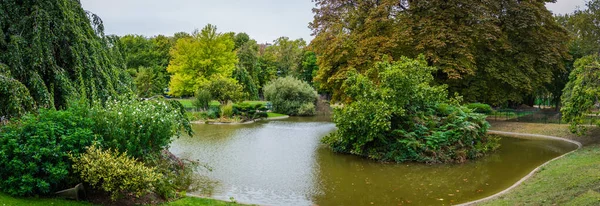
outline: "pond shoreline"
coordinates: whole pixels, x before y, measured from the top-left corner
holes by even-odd
[[[529,179],[541,169],[541,168],[554,161],[562,158],[565,156],[580,150],[583,146],[580,142],[573,140],[565,138],[558,137],[545,135],[532,134],[511,132],[498,131],[492,130],[488,130],[488,134],[504,135],[508,136],[519,137],[531,137],[549,139],[558,140],[568,142],[577,145],[577,148],[574,150],[552,159],[546,162],[532,170],[532,171],[515,183],[508,188],[490,196],[480,199],[460,204],[456,206],[467,206],[474,205],[488,201],[499,197],[511,191]]]
[[[220,125],[242,125],[255,123],[259,121],[266,120],[268,121],[273,120],[277,120],[286,119],[290,117],[289,115],[284,115],[286,116],[274,117],[264,118],[252,120],[244,122],[227,122],[209,121],[211,120],[203,121],[193,121],[189,123],[196,124],[201,124]]]

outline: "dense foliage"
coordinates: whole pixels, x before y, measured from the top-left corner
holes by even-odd
[[[79,115],[77,111],[73,110],[61,111],[41,109],[39,115],[29,114],[22,117],[20,121],[11,123],[0,128],[0,169],[0,190],[4,193],[19,196],[28,196],[51,193],[69,186],[68,178],[71,174],[71,163],[68,154],[76,155],[85,152],[85,147],[90,145],[97,137],[92,130],[94,123],[91,118]]]
[[[489,114],[493,112],[493,110],[491,106],[486,104],[480,103],[469,103],[471,104],[467,104],[464,106],[472,110],[477,113]]]
[[[250,100],[257,100],[259,95],[258,88],[253,78],[250,74],[244,67],[238,66],[237,66],[233,73],[233,77],[243,88],[243,92],[247,94],[247,99]]]
[[[278,76],[283,77],[289,75],[293,75],[297,74],[299,64],[301,59],[304,52],[303,50],[307,43],[302,39],[291,40],[287,37],[280,37],[274,41],[273,45],[266,48],[265,52],[270,54],[274,56],[277,68],[278,68],[277,72]]]
[[[200,31],[195,31],[190,38],[182,38],[177,41],[171,52],[171,60],[166,70],[172,74],[169,86],[169,94],[176,96],[191,96],[203,85],[215,78],[223,77],[224,78],[230,78],[238,61],[234,50],[234,42],[230,35],[218,33],[216,26],[209,24]]]
[[[163,151],[160,156],[144,162],[145,164],[155,168],[155,170],[160,176],[157,181],[153,183],[154,188],[153,189],[156,194],[167,200],[178,197],[181,197],[181,192],[189,192],[198,190],[201,185],[200,183],[201,179],[197,174],[200,164],[197,162],[179,158],[167,151]],[[211,169],[206,166],[203,167],[209,170]]]
[[[199,89],[196,93],[194,97],[193,104],[198,110],[207,110],[212,99],[210,92],[204,89]]]
[[[124,152],[133,157],[142,159],[159,154],[162,150],[166,149],[174,136],[179,137],[183,131],[191,134],[191,128],[188,121],[185,116],[185,111],[182,105],[177,101],[168,101],[157,99],[143,101],[127,98],[122,99],[111,99],[107,101],[105,106],[97,105],[89,109],[87,115],[94,120],[94,126],[92,130],[103,138],[103,142],[102,146],[106,148],[115,149],[120,152]]]
[[[118,58],[118,45],[114,44],[115,39],[104,35],[102,22],[99,17],[82,9],[79,1],[67,0],[52,0],[30,1],[8,0],[0,3],[0,68],[0,100],[10,99],[10,104],[0,104],[0,116],[19,116],[28,111],[35,111],[35,108],[64,108],[71,97],[83,96],[89,99],[105,99],[118,93],[130,92],[132,87],[131,78],[124,71],[123,61]]]
[[[317,92],[307,83],[292,77],[285,77],[276,79],[267,84],[264,88],[265,99],[272,102],[274,112],[279,113],[296,116],[306,116],[315,114],[315,109],[314,105],[317,100]]]
[[[472,113],[470,109],[460,106],[456,101],[448,100],[446,86],[436,86],[432,85],[434,78],[431,73],[437,69],[428,66],[423,56],[416,60],[401,58],[397,63],[382,62],[375,65],[368,73],[374,75],[380,84],[373,82],[370,78],[355,71],[349,71],[347,79],[344,83],[345,93],[351,99],[349,104],[335,110],[334,119],[338,130],[322,140],[337,152],[350,153],[384,161],[394,161],[398,162],[411,161],[432,163],[447,162],[461,162],[481,156],[497,147],[497,140],[486,136],[486,132],[489,127],[484,115]]]
[[[468,0],[435,0],[431,1],[393,0],[368,1],[330,0],[316,0],[314,21],[310,25],[316,38],[309,45],[318,56],[319,71],[315,79],[321,88],[334,92],[334,100],[344,100],[343,83],[352,67],[363,75],[386,55],[393,60],[398,60],[401,56],[416,57],[420,54],[425,54],[428,65],[440,68],[435,74],[436,82],[449,85],[448,89],[451,93],[458,92],[469,102],[480,102],[497,105],[509,102],[523,102],[552,80],[554,72],[564,70],[564,59],[568,58],[567,48],[568,36],[567,31],[555,21],[552,14],[544,5],[550,0],[517,1],[513,0],[482,1]]]
[[[166,87],[167,83],[165,79],[165,74],[161,71],[165,69],[158,67],[150,68],[144,67],[140,67],[135,75],[136,75],[134,81],[137,89],[137,93],[139,97],[149,97],[163,94]]]
[[[74,171],[82,180],[90,185],[94,188],[103,190],[111,195],[111,199],[115,200],[127,193],[132,193],[138,197],[142,196],[151,190],[154,182],[158,181],[160,176],[156,173],[154,168],[150,168],[132,158],[125,153],[120,153],[116,151],[108,150],[103,150],[95,145],[91,145],[87,151],[79,156],[72,156],[73,166]]]
[[[569,73],[576,69],[576,61],[584,57],[591,55],[596,55],[600,49],[600,30],[596,23],[600,21],[600,0],[591,0],[586,3],[586,7],[576,11],[571,14],[560,15],[556,17],[557,21],[568,30],[571,36],[571,40],[569,43],[569,52],[573,58],[565,60],[566,70],[561,72],[556,72],[552,83],[547,87],[552,94],[552,100],[557,106],[555,107],[559,108],[563,91],[566,85],[570,80]]]
[[[204,85],[200,89],[208,92],[213,99],[219,101],[223,105],[227,104],[229,101],[236,102],[243,100],[248,94],[243,91],[243,87],[235,80],[230,78],[217,77]]]
[[[311,51],[305,51],[301,58],[299,67],[297,73],[297,77],[301,80],[307,82],[312,85],[313,84],[313,80],[316,75],[318,70],[317,57],[315,53]]]
[[[116,150],[122,152],[127,151],[129,156],[144,160],[158,156],[160,152],[167,148],[173,136],[177,136],[183,131],[191,133],[191,128],[188,121],[185,117],[183,106],[176,101],[149,100],[143,101],[125,98],[124,100],[108,100],[105,106],[98,104],[91,107],[84,103],[71,104],[67,110],[61,111],[41,109],[39,115],[29,114],[4,126],[0,126],[0,167],[7,168],[0,170],[0,190],[12,195],[27,196],[33,195],[48,194],[67,187],[74,180],[70,169],[71,165],[68,154],[77,155],[83,153],[84,148],[95,141],[104,148]]]
[[[600,75],[600,58],[596,55],[592,55],[580,59],[575,62],[575,68],[570,75],[569,80],[564,90],[562,101],[563,106],[561,109],[562,114],[565,121],[570,123],[570,128],[572,132],[581,133],[585,131],[585,127],[581,126],[589,121],[593,121],[587,116],[598,112],[597,111],[598,96],[600,98],[600,82],[598,78]]]
[[[163,94],[169,83],[170,77],[166,69],[170,59],[169,51],[173,46],[175,38],[172,38],[161,35],[149,38],[139,35],[126,35],[119,38],[118,45],[121,51],[122,58],[124,59],[127,71],[135,80],[134,82],[138,92],[138,96],[143,97],[148,97],[156,95]]]

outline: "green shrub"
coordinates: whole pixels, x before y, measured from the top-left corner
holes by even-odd
[[[207,110],[212,99],[212,97],[209,91],[201,89],[196,92],[193,104],[197,109],[202,110]]]
[[[261,109],[259,108],[264,108],[265,107],[263,103],[258,103],[254,105],[254,109],[257,110]]]
[[[228,104],[221,107],[221,117],[228,117],[228,118],[233,116],[234,112],[233,110],[233,106],[232,104]]]
[[[91,107],[84,103],[73,103],[66,111],[59,111],[40,109],[38,115],[31,114],[23,116],[21,120],[13,120],[10,124],[0,127],[0,169],[0,191],[12,195],[25,196],[49,194],[58,190],[70,187],[76,177],[70,176],[71,161],[66,154],[78,155],[95,140],[102,147],[122,151],[131,151],[127,153],[133,157],[144,159],[152,156],[167,148],[173,136],[179,136],[182,130],[191,133],[191,128],[185,114],[183,106],[177,101],[152,100],[144,101],[130,99],[126,100],[109,100],[104,106],[97,104]]]
[[[96,137],[91,130],[94,122],[89,118],[78,115],[72,110],[60,111],[41,109],[38,115],[29,114],[24,116],[19,120],[15,120],[7,125],[0,127],[0,169],[0,190],[4,193],[15,196],[26,196],[50,194],[58,190],[73,186],[69,180],[71,164],[68,153],[76,155],[85,152],[84,148],[90,145]]]
[[[205,90],[209,92],[211,97],[218,101],[222,104],[225,104],[230,101],[237,102],[242,100],[249,94],[243,93],[243,88],[235,79],[229,78],[218,77],[218,78],[212,80],[200,88],[201,90]]]
[[[102,145],[105,148],[116,149],[120,152],[126,152],[133,157],[143,159],[146,157],[154,155],[167,148],[174,136],[179,137],[182,130],[191,133],[191,128],[188,120],[185,115],[185,110],[181,104],[177,101],[169,101],[158,99],[144,101],[125,98],[121,100],[111,100],[107,101],[105,106],[95,105],[90,109],[88,115],[94,120],[95,124],[93,128],[94,133],[103,137],[104,141]]]
[[[257,115],[258,117],[263,118],[268,118],[268,113],[266,112],[258,112]]]
[[[82,180],[92,186],[93,188],[100,189],[110,194],[112,200],[116,200],[124,194],[131,193],[139,197],[145,194],[153,187],[153,183],[157,181],[159,177],[154,168],[150,168],[130,157],[125,153],[121,153],[109,150],[103,151],[95,145],[88,147],[88,151],[80,156],[72,156],[73,166],[74,172],[79,175]]]
[[[233,105],[234,114],[239,115],[247,115],[245,114],[254,109],[253,108],[249,103],[243,102],[244,103],[234,104]]]
[[[298,115],[301,116],[311,116],[315,115],[316,111],[314,103],[306,103],[302,105],[301,106],[298,110]]]
[[[378,83],[373,82],[367,77],[355,71],[350,71],[347,78],[343,84],[344,93],[350,98],[350,102],[343,107],[335,109],[333,119],[339,129],[323,139],[334,151],[359,155],[379,160],[401,162],[410,161],[431,163],[460,162],[476,158],[496,149],[498,145],[498,139],[486,136],[487,129],[491,126],[486,122],[484,115],[473,113],[468,108],[458,105],[455,100],[448,99],[446,85],[436,86],[432,83],[434,79],[431,73],[435,71],[434,67],[429,67],[422,56],[417,60],[403,58],[398,62],[394,63],[384,62],[379,63],[366,73],[377,74]]]
[[[262,106],[257,109],[258,110],[262,112],[265,112],[269,110],[266,106]]]
[[[208,110],[207,113],[207,117],[210,119],[215,119],[219,118],[219,114],[218,116],[219,113],[214,110]]]
[[[237,104],[235,104],[233,106],[234,114],[245,120],[251,120],[257,118],[257,112],[256,108],[261,106],[263,104],[259,104],[253,105],[249,103],[245,102]]]
[[[489,105],[481,103],[472,103],[465,105],[468,108],[472,110],[473,110],[473,112],[485,114],[491,114],[493,111],[492,107]]]
[[[276,79],[268,83],[264,88],[265,99],[272,102],[274,112],[296,116],[297,115],[311,115],[309,114],[300,114],[300,108],[304,106],[305,108],[310,110],[308,104],[313,104],[313,108],[317,98],[317,92],[307,83],[292,77],[285,77]]]
[[[163,151],[159,157],[150,159],[146,164],[153,166],[160,175],[158,181],[154,183],[154,192],[164,199],[168,200],[173,198],[177,198],[180,192],[192,192],[198,190],[200,186],[200,176],[195,173],[199,167],[199,163],[184,159],[179,158],[167,151]]]

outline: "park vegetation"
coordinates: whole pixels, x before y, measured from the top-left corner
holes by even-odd
[[[487,1],[465,0],[441,0],[425,1],[403,0],[358,1],[316,0],[315,17],[310,26],[315,36],[309,47],[318,55],[319,70],[315,79],[321,90],[331,92],[335,100],[345,100],[343,84],[352,68],[364,75],[385,56],[395,62],[404,56],[416,58],[423,53],[429,66],[434,66],[439,68],[434,75],[436,84],[446,84],[450,93],[460,93],[466,102],[477,102],[500,106],[509,106],[524,103],[532,106],[534,97],[540,89],[544,90],[555,76],[565,71],[564,61],[570,58],[566,42],[570,41],[568,33],[554,18],[552,14],[545,6],[546,1],[519,1],[509,0]]]
[[[111,96],[132,91],[133,87],[131,77],[125,72],[123,59],[119,57],[119,48],[112,43],[118,41],[118,37],[104,35],[103,26],[99,17],[92,13],[84,11],[78,1],[66,0],[25,2],[14,0],[10,0],[0,3],[0,116],[7,118],[20,116],[28,112],[35,111],[39,108],[63,109],[67,107],[68,101],[72,96],[80,96],[90,100],[95,99],[105,100]]]
[[[593,0],[586,3],[586,9],[578,10],[571,14],[562,15],[556,17],[558,22],[568,30],[572,37],[569,43],[569,51],[573,58],[567,61],[568,71],[563,74],[557,81],[564,82],[565,86],[557,89],[563,89],[562,98],[562,105],[561,112],[565,121],[569,123],[571,132],[582,135],[587,129],[582,125],[591,123],[599,125],[598,118],[594,117],[598,115],[598,97],[600,97],[600,87],[598,79],[600,75],[600,56],[598,55],[600,50],[600,38],[599,34],[600,30],[597,26],[596,22],[600,21],[600,1]]]
[[[272,44],[261,44],[245,33],[220,32],[211,24],[191,33],[179,32],[171,36],[105,35],[101,17],[82,9],[79,0],[50,0],[30,1],[4,0],[0,7],[0,192],[15,196],[45,196],[83,182],[95,190],[107,192],[111,199],[155,193],[166,200],[179,197],[181,193],[197,188],[195,172],[199,163],[174,157],[167,150],[172,138],[192,134],[189,119],[218,119],[222,121],[246,121],[268,117],[268,110],[284,114],[303,116],[314,115],[319,92],[339,105],[332,116],[338,130],[322,139],[333,151],[358,155],[382,161],[439,163],[462,162],[480,157],[498,148],[498,139],[485,135],[489,126],[484,115],[493,112],[491,105],[497,107],[531,104],[536,97],[548,95],[562,112],[573,132],[582,133],[586,129],[582,125],[598,112],[600,52],[600,0],[591,0],[584,9],[570,14],[555,16],[544,7],[547,0],[517,1],[434,0],[430,1],[398,0],[365,1],[315,0],[314,20],[310,25],[316,39],[307,44],[303,39],[277,38]],[[194,98],[195,113],[189,113],[179,101],[168,100],[163,97]],[[250,102],[243,100],[266,100],[273,104]]]
[[[424,55],[416,59],[411,59],[404,57],[393,63],[386,61],[380,62],[367,72],[378,79],[378,84],[371,80],[372,76],[360,75],[356,70],[348,72],[348,77],[343,84],[345,89],[344,93],[350,103],[341,108],[336,109],[333,118],[338,130],[323,139],[334,151],[354,154],[378,160],[401,162],[409,161],[431,163],[462,162],[482,156],[498,147],[498,139],[486,135],[489,125],[482,114],[475,113],[459,104],[460,97],[449,99],[446,85],[434,85],[434,78],[432,74],[437,69],[427,65]]]
[[[310,116],[316,113],[315,103],[318,98],[317,92],[308,83],[293,77],[285,77],[276,79],[267,84],[264,88],[265,99],[273,103],[273,112],[297,116]]]
[[[167,149],[173,138],[183,134],[190,135],[192,131],[183,106],[179,102],[166,100],[161,97],[139,99],[155,94],[161,94],[169,77],[164,69],[168,62],[164,57],[168,54],[170,40],[165,37],[154,37],[146,47],[135,49],[130,46],[148,40],[137,36],[118,37],[104,35],[102,20],[92,13],[83,10],[79,1],[65,0],[26,1],[4,1],[0,6],[0,165],[0,193],[16,196],[46,196],[83,182],[90,193],[108,192],[113,199],[136,197],[151,192],[166,200],[181,197],[181,193],[197,187],[196,163],[171,156]],[[138,56],[123,56],[124,53],[139,53]]]

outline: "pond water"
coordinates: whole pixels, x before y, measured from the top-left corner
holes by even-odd
[[[356,156],[334,153],[319,142],[321,138],[335,130],[335,125],[326,118],[294,118],[278,121],[268,121],[247,125],[193,125],[195,136],[176,139],[171,145],[171,152],[180,157],[198,160],[212,167],[212,172],[202,173],[218,183],[209,194],[198,194],[228,201],[232,196],[237,202],[265,205],[447,205],[462,203],[485,197],[505,189],[548,160],[575,149],[576,145],[562,141],[539,139],[526,139],[503,137],[501,141],[502,146],[498,151],[483,158],[463,164],[439,165],[381,163]]]

